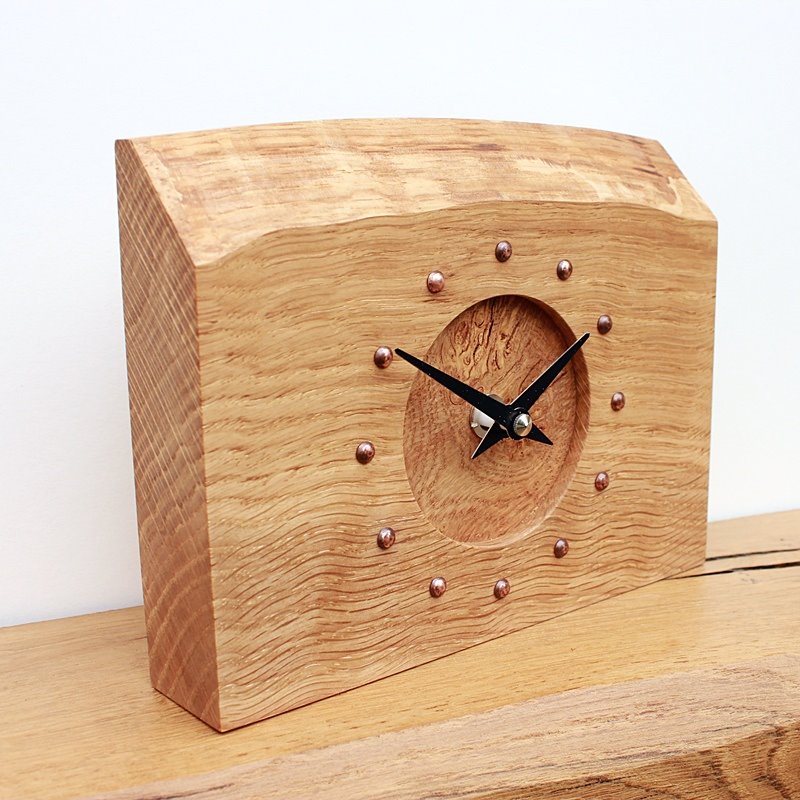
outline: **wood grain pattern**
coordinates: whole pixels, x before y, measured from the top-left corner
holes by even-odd
[[[142,138],[133,143],[193,260],[198,266],[216,261],[270,233],[290,228],[323,226],[370,217],[390,217],[471,205],[477,202],[569,202],[638,205],[688,219],[712,222],[714,217],[658,142],[604,131],[522,123],[442,119],[324,121],[270,125]]]
[[[116,149],[119,205],[119,219],[131,417],[141,563],[153,686],[214,725],[219,726],[218,684],[207,527],[195,308],[195,270],[130,142],[119,142]]]
[[[564,693],[433,725],[231,769],[205,776],[126,790],[105,796],[112,800],[143,800],[159,797],[191,797],[200,800],[231,800],[244,797],[260,798],[313,797],[322,800],[413,800],[433,796],[496,798],[557,798],[612,797],[616,799],[667,798],[794,797],[800,795],[800,658],[779,657],[723,668],[692,671],[654,679]]]
[[[715,226],[710,215],[657,145],[607,134],[488,124],[368,122],[267,128],[137,141],[131,144],[194,265],[198,365],[203,475],[218,682],[197,683],[195,712],[222,730],[252,722],[433,659],[694,566],[702,559],[705,526],[713,321]],[[399,364],[377,371],[371,355],[381,343],[424,353],[452,319],[485,298],[515,293],[552,307],[571,331],[591,330],[601,312],[614,317],[612,334],[593,337],[583,350],[592,398],[585,444],[558,507],[518,539],[481,545],[448,538],[424,512],[408,481],[404,456],[404,413],[414,375]],[[387,553],[374,547],[375,533],[386,524],[398,531],[398,543]],[[424,278],[434,266],[447,274],[445,292],[428,295]],[[373,440],[378,454],[366,468],[353,459],[356,443]],[[434,602],[426,588],[437,573],[448,577],[448,593]],[[501,267],[493,256],[499,237],[513,242],[514,256]],[[491,589],[499,576],[511,580],[512,596],[498,604]],[[556,280],[555,264],[566,256],[576,267],[569,282]],[[607,398],[621,387],[629,399],[624,412],[613,414]],[[566,534],[571,555],[556,564],[552,542]],[[612,475],[611,489],[598,495],[592,481],[601,468]],[[380,129],[392,144],[377,143]],[[204,711],[218,702],[213,718]]]
[[[708,539],[707,554],[708,559],[715,560],[726,557],[739,557],[756,554],[790,552],[798,549],[798,536],[799,527],[796,512],[790,511],[773,513],[762,517],[770,523],[759,525],[755,532],[751,527],[742,524],[740,519],[725,520],[714,523],[715,536]],[[792,560],[790,556],[784,560]]]
[[[718,797],[724,789],[739,797],[800,796],[788,781],[781,796],[775,779],[794,766],[797,781],[798,760],[790,748],[798,718],[781,726],[777,720],[797,703],[797,691],[786,692],[776,715],[769,709],[782,687],[788,690],[800,655],[800,566],[747,569],[748,557],[759,568],[758,556],[747,556],[765,543],[786,548],[789,565],[800,548],[800,511],[712,524],[709,530],[709,555],[740,559],[737,571],[663,581],[255,725],[220,736],[149,688],[143,612],[136,608],[0,630],[0,704],[5,714],[0,736],[0,797],[18,800],[104,796],[119,790],[181,779],[200,793],[216,775],[219,787],[231,783],[231,769],[271,759],[276,769],[297,753],[319,766],[322,761],[310,751],[360,740],[377,745],[379,758],[393,754],[392,733],[408,730],[412,740],[421,727],[462,719],[464,732],[485,712],[547,699],[563,715],[616,686],[621,690],[599,716],[578,721],[575,736],[599,731],[604,720],[616,719],[630,731],[637,718],[623,713],[632,701],[642,708],[640,733],[651,740],[670,730],[692,733],[695,751],[680,755],[685,739],[652,749],[650,765],[638,761],[634,775],[625,776],[625,760],[636,756],[636,740],[617,752],[620,761],[588,788],[583,776],[599,769],[574,746],[556,747],[556,739],[541,738],[541,751],[549,757],[529,763],[532,768],[551,768],[545,787],[556,797]],[[404,773],[398,760],[374,780],[387,797]],[[687,674],[693,676],[685,690],[697,701],[681,721],[681,698],[669,688],[684,684]],[[516,730],[523,739],[549,721],[537,712]],[[493,790],[482,796],[503,797],[502,788],[514,775],[495,768]],[[447,794],[444,776],[422,786],[419,795]],[[475,734],[489,744],[508,732],[479,726]],[[488,777],[467,764],[462,771],[479,785]],[[761,675],[764,681],[752,691],[736,691],[739,677],[750,687]],[[612,755],[616,732],[596,743]],[[333,783],[330,775],[318,775],[318,791]],[[713,692],[704,693],[700,675],[715,682]],[[642,694],[651,685],[649,706]],[[572,703],[576,689],[585,700]],[[439,742],[445,750],[453,743],[445,738]],[[235,797],[253,797],[242,788]],[[141,789],[141,797],[161,796]],[[717,757],[708,760],[715,740]]]

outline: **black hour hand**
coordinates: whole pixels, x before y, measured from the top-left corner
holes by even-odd
[[[507,407],[501,402],[475,389],[399,348],[395,348],[395,353],[422,372],[436,381],[453,393],[494,420],[504,420],[507,413]]]
[[[481,392],[399,348],[395,348],[395,353],[472,406],[493,420],[490,432],[484,438],[486,444],[477,448],[471,458],[475,458],[492,444],[509,436],[516,439],[529,438],[549,445],[553,442],[534,424],[525,410],[520,408],[518,403],[509,406],[494,398]]]

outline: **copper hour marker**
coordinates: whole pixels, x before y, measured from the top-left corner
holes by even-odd
[[[375,454],[375,447],[370,441],[364,441],[357,446],[356,453],[356,458],[360,464],[367,464],[372,460]]]
[[[383,369],[387,368],[391,363],[393,359],[393,354],[391,349],[386,346],[380,346],[375,350],[373,358],[375,364],[378,368]]]
[[[497,581],[494,587],[494,594],[495,598],[499,599],[503,599],[509,594],[510,590],[510,585],[507,579],[503,578]]]
[[[625,395],[621,392],[614,392],[611,398],[611,406],[612,410],[617,411],[621,410],[625,405]]]
[[[568,553],[569,549],[569,544],[567,540],[559,537],[555,543],[553,548],[554,556],[559,559],[564,557]]]
[[[598,332],[602,335],[607,334],[612,328],[613,323],[611,318],[608,314],[603,314],[598,318],[597,322],[597,326]]]
[[[512,253],[512,245],[507,241],[504,240],[497,243],[495,250],[495,257],[500,263],[508,261],[511,257]]]
[[[380,529],[377,538],[377,544],[381,549],[386,550],[392,547],[396,540],[396,535],[394,530],[389,527],[384,527]]]
[[[557,263],[557,275],[560,280],[565,281],[570,278],[573,270],[572,264],[569,260],[563,259]]]
[[[431,596],[435,598],[441,597],[445,592],[447,588],[447,584],[445,578],[440,576],[441,577],[436,577],[431,581],[429,589]]]
[[[603,491],[609,486],[610,480],[608,473],[604,471],[600,471],[596,476],[594,484],[597,491]]]
[[[427,277],[426,284],[428,291],[432,294],[436,294],[440,292],[444,289],[445,281],[444,275],[438,271],[432,271]]]

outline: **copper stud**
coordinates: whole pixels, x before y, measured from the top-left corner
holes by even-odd
[[[600,334],[603,335],[607,334],[612,328],[613,323],[611,318],[608,314],[603,314],[598,318],[597,323],[597,329]]]
[[[440,271],[432,271],[427,277],[426,283],[428,291],[433,294],[437,294],[443,290],[445,282],[445,277]]]
[[[507,579],[503,578],[498,580],[495,584],[494,589],[494,594],[495,598],[499,599],[503,599],[509,594],[510,590],[510,585]]]
[[[392,547],[396,540],[396,535],[394,530],[389,527],[382,527],[377,536],[377,544],[381,549],[386,550]]]
[[[512,245],[507,241],[504,240],[497,243],[495,250],[495,257],[500,262],[505,262],[509,260],[512,255]]]
[[[375,447],[371,442],[367,441],[361,443],[357,446],[356,453],[356,458],[360,464],[367,464],[372,460],[375,454]]]
[[[562,538],[556,540],[553,548],[554,556],[559,559],[567,555],[569,551],[569,545],[568,541]]]
[[[393,359],[393,352],[389,347],[381,346],[375,350],[373,359],[375,364],[378,368],[385,369],[390,365]]]
[[[621,410],[625,405],[625,395],[621,392],[616,392],[612,394],[611,401],[611,406],[612,410],[617,411]]]
[[[437,598],[442,596],[445,592],[447,588],[447,584],[445,578],[441,577],[435,577],[430,584],[429,590],[432,597]]]
[[[604,491],[609,485],[610,479],[608,473],[604,471],[597,473],[595,480],[595,488],[599,491]]]
[[[564,281],[570,278],[573,270],[573,266],[569,260],[563,259],[558,262],[557,267],[557,275],[560,280]]]

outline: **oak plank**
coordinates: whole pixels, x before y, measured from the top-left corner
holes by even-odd
[[[101,795],[112,800],[150,800],[155,797],[191,797],[197,800],[234,800],[241,798],[315,797],[319,800],[417,800],[424,797],[536,798],[602,796],[628,800],[658,797],[704,798],[796,796],[800,791],[800,657],[779,656],[726,667],[716,667],[562,693],[448,721],[204,775]]]
[[[142,608],[133,608],[0,630],[0,707],[5,713],[0,739],[0,796],[8,798],[70,798],[90,796],[167,780],[187,779],[252,763],[491,711],[498,707],[558,696],[567,691],[629,683],[700,670],[720,675],[742,663],[800,656],[800,567],[777,567],[664,581],[257,724],[221,736],[150,688]],[[709,528],[709,553],[746,554],[769,533],[769,516],[712,524]],[[752,744],[725,745],[723,762],[735,761],[736,747],[744,748],[742,758],[767,760],[771,745],[759,729]],[[775,516],[783,543],[800,550],[800,511]],[[563,785],[559,797],[571,796]]]
[[[745,556],[749,553],[777,553],[800,549],[800,520],[795,510],[717,521],[711,524],[715,535],[707,540],[707,559],[713,560],[721,557],[732,556]]]
[[[775,551],[759,552],[740,555],[724,556],[708,559],[698,568],[684,572],[674,578],[685,578],[700,575],[710,575],[741,570],[749,570],[775,568],[786,566],[800,566],[800,549],[780,549]]]

